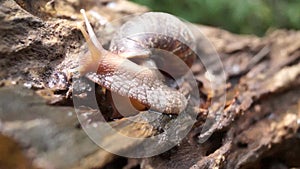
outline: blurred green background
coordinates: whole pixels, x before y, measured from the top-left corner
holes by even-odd
[[[235,33],[263,35],[269,30],[278,28],[295,29],[300,29],[300,0],[228,0],[131,0],[134,2],[147,6],[154,11],[161,11],[170,13],[185,19],[191,22],[214,26],[223,28]]]

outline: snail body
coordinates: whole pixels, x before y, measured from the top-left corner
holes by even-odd
[[[96,83],[112,91],[135,100],[148,107],[152,110],[168,114],[178,114],[185,109],[187,102],[186,97],[181,93],[163,83],[163,80],[156,70],[151,69],[146,66],[137,64],[132,60],[139,58],[144,61],[154,60],[155,64],[161,64],[171,58],[162,56],[158,54],[154,54],[153,49],[166,50],[177,56],[190,67],[196,56],[191,48],[190,49],[192,36],[184,26],[178,19],[172,22],[170,20],[171,15],[159,13],[147,13],[138,18],[141,22],[149,21],[155,24],[161,23],[165,23],[167,34],[161,34],[161,28],[148,28],[146,23],[146,30],[134,21],[129,22],[124,24],[111,42],[110,51],[104,49],[101,44],[97,39],[93,30],[85,14],[84,10],[80,10],[84,17],[88,34],[82,26],[79,27],[83,35],[87,42],[90,53],[85,55],[81,59],[80,73],[86,76]],[[166,71],[172,71],[176,72],[180,67],[175,66]],[[133,33],[132,31],[144,32],[142,33]],[[181,73],[174,76],[179,76],[183,71],[177,71]]]

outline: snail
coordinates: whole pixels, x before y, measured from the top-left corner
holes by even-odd
[[[186,70],[180,70],[182,66],[176,64],[175,60],[179,58],[189,67],[191,66],[196,57],[192,47],[194,43],[192,34],[185,24],[178,19],[168,14],[153,12],[145,13],[135,20],[126,23],[122,26],[120,31],[113,37],[109,50],[104,49],[98,40],[86,15],[84,10],[80,9],[84,18],[86,29],[81,25],[78,25],[87,43],[90,52],[80,58],[81,62],[79,73],[82,75],[86,75],[89,79],[111,91],[127,97],[138,102],[154,111],[161,112],[167,114],[178,114],[184,110],[188,101],[184,94],[164,83],[164,79],[158,71],[149,67],[149,65],[158,65],[163,68],[165,62],[172,62],[175,66],[166,66],[166,72],[174,72],[174,79],[179,78],[184,74]],[[160,55],[154,49],[164,51],[168,51],[177,56],[174,60],[169,61],[170,57]],[[143,22],[142,27],[136,22]],[[148,26],[149,22],[156,27]]]

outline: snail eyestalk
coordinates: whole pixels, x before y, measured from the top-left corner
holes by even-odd
[[[87,28],[88,34],[93,44],[97,49],[101,51],[101,50],[105,50],[104,49],[101,44],[98,40],[94,32],[88,19],[84,9],[81,9],[80,11],[84,18],[85,24]]]
[[[85,28],[81,25],[83,24],[79,24],[77,25],[80,30],[82,33],[87,43],[90,52],[90,56],[89,54],[84,55],[82,58],[80,58],[81,63],[80,66],[80,73],[83,74],[89,71],[93,71],[97,70],[97,67],[96,67],[99,61],[107,52],[102,46],[100,42],[98,40],[96,36],[88,19],[84,9],[79,10],[82,14],[84,18],[85,23],[87,30],[86,32]]]

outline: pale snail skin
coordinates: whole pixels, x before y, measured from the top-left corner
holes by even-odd
[[[87,43],[90,53],[85,55],[81,58],[80,73],[82,75],[87,75],[87,77],[96,83],[114,92],[123,96],[126,96],[137,101],[155,111],[167,114],[178,114],[184,110],[187,104],[187,99],[183,94],[176,90],[167,86],[157,74],[155,70],[137,64],[128,59],[133,57],[117,49],[125,44],[113,44],[110,51],[104,49],[98,40],[89,22],[84,10],[80,10],[84,17],[86,27],[88,32],[84,29],[82,25],[78,25]],[[196,57],[186,46],[181,47],[179,42],[172,41],[172,39],[168,39],[161,37],[167,41],[163,42],[159,39],[155,39],[156,43],[150,42],[150,47],[158,47],[163,45],[159,43],[172,42],[169,46],[164,46],[164,48],[169,47],[173,48],[174,54],[177,52],[177,56],[182,57],[185,62],[190,66]],[[145,37],[145,39],[149,39],[149,37]]]

